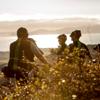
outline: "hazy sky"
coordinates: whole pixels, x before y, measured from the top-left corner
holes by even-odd
[[[98,17],[99,19],[100,15],[100,0],[0,0],[0,20],[8,20],[25,19],[30,19],[28,18],[35,19],[39,19],[44,18],[45,20],[45,18],[49,19],[56,18],[63,18],[73,16],[77,16],[94,17]]]

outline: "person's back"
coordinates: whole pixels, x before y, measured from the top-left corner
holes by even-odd
[[[8,65],[8,67],[13,68],[13,66],[15,63],[16,61],[17,65],[23,60],[23,55],[25,59],[31,62],[34,61],[34,55],[31,49],[31,44],[29,40],[27,39],[20,39],[16,41],[12,43],[11,42],[10,49],[10,59]]]
[[[28,76],[27,72],[31,71],[34,65],[33,66],[34,59],[34,55],[39,58],[39,61],[40,59],[43,63],[48,64],[47,62],[42,55],[42,53],[40,49],[39,50],[36,44],[33,39],[28,38],[28,32],[26,28],[21,27],[21,28],[18,29],[17,32],[18,39],[15,42],[11,43],[10,48],[10,56],[8,64],[8,67],[3,69],[4,70],[2,70],[7,77],[15,77],[16,75],[16,79],[24,78]]]
[[[28,38],[27,39],[28,35],[27,29],[26,29],[22,27],[18,29],[17,32],[18,39],[12,43],[10,45],[10,55],[8,65],[8,67],[3,70],[6,76],[9,77],[16,77],[16,79],[24,78],[28,75],[25,76],[25,74],[23,74],[26,70],[26,72],[32,69],[32,66],[29,66],[27,62],[27,61],[32,62],[34,61],[34,54],[31,49],[31,42]]]

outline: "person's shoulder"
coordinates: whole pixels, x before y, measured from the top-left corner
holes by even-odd
[[[17,40],[13,42],[9,45],[11,46],[16,44],[17,42]]]
[[[32,38],[28,38],[29,41],[35,45],[36,45],[36,43],[34,39]]]
[[[23,40],[22,38],[21,43],[26,43],[24,44],[28,43],[31,43],[31,41],[27,38],[24,39]]]
[[[30,39],[30,41],[34,42],[36,41],[32,38],[28,38],[29,41]]]
[[[85,43],[81,42],[80,42],[82,46],[87,47],[87,45]]]
[[[85,43],[81,42],[81,48],[83,48],[87,50],[88,50],[88,47]]]

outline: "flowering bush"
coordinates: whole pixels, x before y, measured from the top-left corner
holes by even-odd
[[[62,58],[50,67],[51,66],[45,65],[38,66],[39,71],[38,69],[37,76],[35,77],[31,77],[28,81],[27,79],[27,83],[20,83],[20,82],[13,79],[9,79],[7,85],[0,85],[0,99],[3,100],[84,100],[91,99],[95,100],[95,98],[99,96],[100,92],[100,64],[98,63],[94,63],[86,57],[85,59],[81,57],[80,58],[79,50],[76,49],[74,52],[69,55],[68,54],[66,51],[65,54],[64,58]]]

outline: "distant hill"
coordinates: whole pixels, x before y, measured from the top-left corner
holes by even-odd
[[[0,22],[0,35],[15,35],[18,28],[24,26],[22,27],[26,27],[28,30],[30,34],[38,34],[42,33],[40,34],[56,33],[69,33],[76,29],[80,29],[82,32],[83,33],[100,33],[100,20],[98,19],[78,18],[67,18],[69,19],[64,19],[48,20],[35,20],[19,21],[4,22]]]

